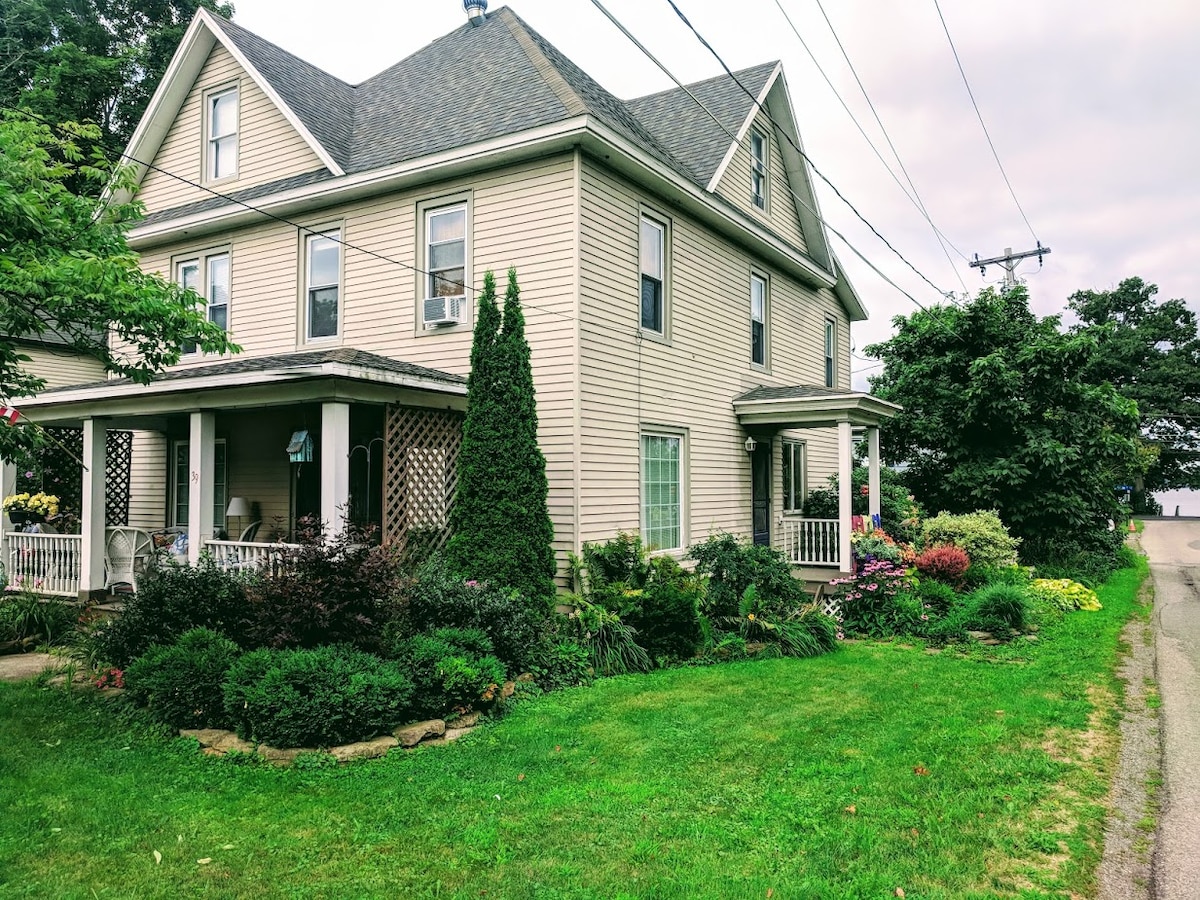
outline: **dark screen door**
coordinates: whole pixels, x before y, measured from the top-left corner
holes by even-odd
[[[752,514],[753,542],[758,545],[769,545],[770,541],[772,452],[770,442],[764,441],[759,443],[751,455],[752,469]]]

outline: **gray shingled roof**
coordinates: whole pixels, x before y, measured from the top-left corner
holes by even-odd
[[[661,144],[687,167],[692,178],[706,186],[723,160],[732,142],[725,129],[736,135],[753,108],[753,102],[737,81],[757,98],[778,63],[769,62],[733,73],[736,79],[723,75],[688,85],[688,91],[677,88],[626,101],[627,107],[654,133]],[[696,100],[713,113],[725,128],[718,127]]]
[[[220,196],[209,196],[204,199],[148,214],[138,224],[151,225],[160,221],[171,220],[198,213],[229,206],[233,200],[252,205],[254,200],[282,191],[305,186],[322,181],[332,180],[335,176],[326,169],[322,169],[293,176]]]
[[[277,369],[293,367],[297,368],[316,367],[329,363],[336,363],[441,382],[454,385],[466,385],[466,377],[427,368],[348,347],[316,351],[306,351],[268,356],[238,358],[213,364],[165,371],[155,377],[154,382],[179,381],[222,375],[249,374]],[[44,391],[38,396],[90,387],[127,385],[134,383],[126,377],[87,384],[73,385]]]
[[[705,187],[729,147],[729,138],[681,89],[624,102],[608,92],[507,7],[494,10],[481,25],[466,24],[356,87],[345,83],[237,25],[218,18],[218,26],[270,84],[315,137],[347,172],[366,171],[588,114],[640,148]],[[752,108],[751,99],[726,75],[690,86],[734,133]],[[768,63],[736,74],[752,92],[758,93],[776,64]]]
[[[734,398],[734,403],[757,401],[830,397],[847,397],[859,395],[863,392],[850,391],[812,385],[795,385],[793,386],[761,386]]]

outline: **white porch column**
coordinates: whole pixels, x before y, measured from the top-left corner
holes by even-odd
[[[849,571],[851,564],[851,549],[852,487],[852,427],[849,421],[838,422],[838,479],[839,511],[839,556],[841,572]]]
[[[192,566],[198,563],[206,541],[214,537],[215,414],[211,412],[193,412],[190,416],[188,498],[188,561]]]
[[[79,597],[84,600],[90,599],[92,592],[104,590],[104,570],[106,511],[106,419],[88,418],[83,421],[81,532],[81,551]]]
[[[334,537],[345,530],[350,490],[350,405],[346,403],[328,402],[322,404],[322,424],[320,454],[321,480],[321,518],[327,537]]]
[[[881,509],[880,445],[880,432],[878,426],[868,426],[867,431],[868,451],[869,489],[869,514],[873,516],[880,515]]]

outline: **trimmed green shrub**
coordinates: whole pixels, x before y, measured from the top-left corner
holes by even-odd
[[[505,681],[504,665],[492,654],[492,645],[483,630],[444,628],[429,634],[418,634],[399,642],[394,650],[398,663],[412,678],[414,685],[413,707],[418,715],[442,715],[458,708],[468,708],[479,703],[489,688]]]
[[[306,649],[261,649],[244,655],[227,674],[223,702],[228,715],[237,723],[240,736],[280,747],[324,747],[373,738],[394,728],[408,718],[413,684],[395,663],[345,645],[335,645]]]
[[[1020,540],[1012,537],[996,512],[980,510],[975,512],[957,515],[943,512],[925,522],[922,529],[923,542],[926,547],[942,544],[951,544],[965,551],[972,562],[980,565],[1001,567],[1017,565],[1017,550]]]
[[[225,710],[222,684],[227,674],[238,658],[240,651],[235,643],[210,629],[198,628],[186,632],[173,644],[152,646],[125,669],[124,682],[130,698],[147,708],[155,717],[176,728],[195,728],[226,727],[230,719]]]
[[[126,596],[121,615],[96,624],[86,641],[90,654],[97,659],[123,668],[154,644],[170,644],[192,628],[207,628],[226,636],[242,647],[253,646],[250,636],[251,615],[246,598],[244,580],[236,575],[220,571],[210,559],[204,559],[199,566],[152,565],[139,579],[138,592]]]
[[[450,570],[464,579],[487,581],[540,601],[554,597],[556,564],[552,544],[554,533],[547,506],[548,490],[544,457],[537,441],[538,422],[534,387],[515,268],[509,270],[503,315],[497,310],[494,274],[487,271],[476,318],[468,386],[468,401],[459,466],[456,503],[451,514],[452,535],[446,551]]]
[[[808,602],[803,586],[791,573],[791,567],[780,550],[740,541],[730,533],[710,536],[705,542],[693,545],[688,551],[689,557],[697,562],[696,572],[710,576],[701,611],[712,618],[737,616],[741,600],[747,588],[753,585],[762,608],[776,614],[787,615],[798,610]]]
[[[450,574],[444,560],[440,556],[432,559],[421,570],[408,600],[405,618],[408,634],[422,633],[442,628],[478,629],[484,632],[493,645],[495,654],[514,675],[526,671],[532,660],[550,612],[548,597],[530,601],[514,591],[479,581],[461,579]]]
[[[1102,606],[1095,591],[1076,581],[1069,579],[1042,579],[1034,579],[1030,584],[1029,588],[1034,597],[1046,604],[1062,611],[1081,610],[1095,611],[1100,610]]]

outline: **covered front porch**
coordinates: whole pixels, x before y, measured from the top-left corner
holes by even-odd
[[[879,441],[879,425],[899,412],[901,407],[862,392],[844,391],[815,386],[800,385],[785,387],[760,387],[734,398],[733,405],[740,424],[748,434],[747,449],[751,451],[753,491],[754,536],[770,535],[769,542],[783,551],[792,565],[802,570],[814,570],[814,577],[826,578],[830,569],[847,573],[852,566],[851,537],[854,522],[852,480],[856,437],[866,440],[868,475],[868,518],[879,521],[881,488]],[[836,518],[806,518],[799,507],[770,502],[773,466],[771,448],[777,436],[791,430],[833,429],[836,433],[836,464],[838,508]],[[789,492],[787,459],[783,468],[784,494]],[[791,479],[800,478],[793,463]]]
[[[89,598],[122,583],[135,588],[133,573],[152,556],[182,564],[196,564],[207,554],[222,568],[243,569],[277,563],[308,523],[320,523],[328,537],[356,525],[401,544],[415,529],[434,541],[447,529],[466,382],[460,377],[357,351],[340,349],[225,362],[172,371],[146,386],[119,380],[47,392],[21,406],[23,417],[41,426],[80,429],[82,473],[76,534],[28,533],[6,526],[4,559],[9,587],[29,586],[40,592]],[[114,508],[109,454],[123,445],[114,435],[134,434],[126,506]],[[12,472],[5,472],[5,488],[12,484]]]

